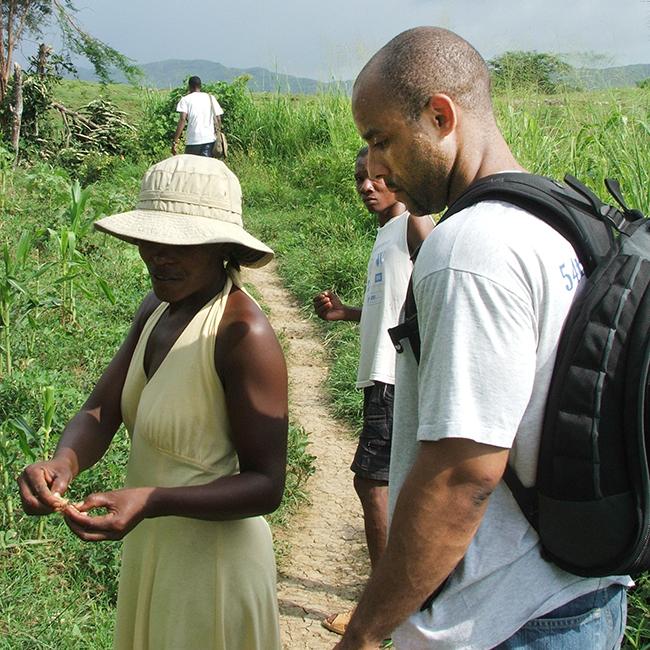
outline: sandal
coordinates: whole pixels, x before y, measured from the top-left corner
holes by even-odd
[[[320,622],[324,628],[330,631],[340,635],[344,634],[353,612],[348,611],[330,615]]]

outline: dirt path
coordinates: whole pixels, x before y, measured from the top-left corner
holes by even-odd
[[[280,539],[288,544],[288,552],[279,567],[278,588],[283,647],[292,650],[330,650],[340,637],[322,628],[320,622],[329,613],[343,611],[351,607],[365,582],[369,571],[360,505],[352,487],[352,474],[348,469],[354,453],[355,445],[347,425],[332,420],[324,388],[327,371],[324,350],[313,325],[302,317],[296,302],[283,287],[272,263],[261,269],[245,270],[244,280],[255,285],[271,311],[270,320],[275,329],[286,341],[289,372],[291,418],[308,432],[311,443],[308,451],[317,457],[316,469],[307,486],[311,502],[293,519],[289,529],[280,535]]]

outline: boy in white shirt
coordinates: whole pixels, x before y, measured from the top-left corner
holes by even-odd
[[[419,217],[410,215],[406,208],[386,186],[383,180],[370,178],[368,171],[368,147],[363,147],[358,154],[355,167],[356,188],[368,211],[376,217],[378,228],[375,242],[369,261],[363,308],[345,306],[334,292],[327,290],[314,296],[314,307],[318,316],[326,321],[346,320],[360,323],[360,351],[356,387],[364,390],[363,423],[357,450],[351,468],[354,473],[354,485],[363,509],[366,540],[372,568],[376,566],[386,544],[388,513],[388,478],[392,436],[395,350],[388,334],[388,328],[395,326],[398,322],[412,268],[411,255],[434,227],[431,217]],[[328,629],[342,635],[351,612],[343,612],[327,617],[322,624]]]

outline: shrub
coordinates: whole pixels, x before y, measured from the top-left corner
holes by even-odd
[[[489,61],[488,65],[492,73],[493,85],[496,91],[513,90],[521,90],[551,94],[558,92],[562,86],[562,77],[566,76],[572,68],[558,56],[553,54],[523,51],[509,51]]]

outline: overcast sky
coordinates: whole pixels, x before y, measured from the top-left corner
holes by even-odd
[[[374,0],[324,0],[317,2],[306,0],[234,0],[227,2],[212,0],[77,0],[79,22],[91,33],[140,63],[171,59],[205,59],[240,68],[260,66],[290,74],[321,79],[346,79],[354,77],[366,60],[389,39],[405,29],[422,24],[436,25],[452,29],[471,42],[486,59],[513,49],[573,54],[572,63],[579,65],[621,65],[650,62],[650,0]]]

